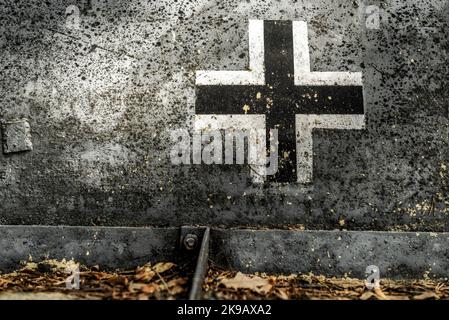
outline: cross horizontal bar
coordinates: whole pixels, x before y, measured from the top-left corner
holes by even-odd
[[[278,112],[292,114],[364,114],[363,99],[363,90],[361,86],[321,86],[295,87],[286,90],[280,93],[275,93],[263,86],[197,86],[196,91],[196,104],[195,106],[196,114],[268,114]]]

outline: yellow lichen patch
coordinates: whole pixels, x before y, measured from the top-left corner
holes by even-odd
[[[440,169],[439,174],[441,178],[443,178],[447,177],[447,168],[446,164],[442,162],[440,165]]]
[[[270,98],[268,98],[266,99],[267,103],[266,108],[269,109],[273,106],[273,100]]]
[[[437,193],[430,198],[415,204],[411,204],[405,207],[401,207],[393,209],[393,213],[406,214],[411,217],[415,217],[419,215],[429,215],[433,214],[437,212],[445,214],[449,213],[449,207],[448,209],[449,200],[441,193]],[[443,203],[445,207],[441,208]]]

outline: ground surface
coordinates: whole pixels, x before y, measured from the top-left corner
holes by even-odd
[[[105,272],[96,267],[91,268],[79,267],[80,289],[68,289],[66,284],[73,285],[74,281],[70,277],[70,272],[76,264],[72,262],[48,260],[40,263],[28,263],[20,270],[7,274],[0,275],[0,299],[56,299],[60,300],[71,299],[186,299],[189,287],[189,274],[173,263],[167,262],[138,267],[134,270],[115,272]],[[412,299],[416,300],[431,299],[449,299],[449,282],[432,280],[411,280],[403,281],[381,280],[380,288],[372,290],[367,289],[363,280],[344,278],[327,278],[323,276],[306,275],[273,276],[262,274],[247,275],[240,273],[211,268],[208,273],[204,286],[204,298],[209,299],[369,299]]]

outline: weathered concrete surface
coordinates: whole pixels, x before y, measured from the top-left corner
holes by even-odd
[[[67,227],[57,226],[53,227],[37,226],[0,226],[0,270],[5,271],[17,269],[21,262],[33,261],[37,262],[47,259],[72,259],[77,262],[89,266],[98,265],[104,268],[116,269],[121,268],[125,269],[161,261],[171,261],[179,256],[179,230],[175,228],[129,228],[111,227],[107,228],[97,227]]]
[[[368,266],[378,266],[381,278],[447,278],[449,267],[449,233],[441,233],[382,232],[354,231],[303,231],[281,230],[274,231],[234,230],[213,230],[211,237],[211,258],[213,262],[223,267],[238,270],[249,273],[256,272],[279,273],[287,274],[294,273],[305,273],[324,274],[328,276],[346,276],[365,279],[368,275],[364,272]]]
[[[301,1],[144,1],[1,1],[0,44],[0,118],[7,119],[27,117],[30,121],[34,151],[0,156],[0,224],[125,225],[129,226],[194,224],[264,226],[302,225],[308,229],[390,230],[449,231],[448,208],[449,174],[448,95],[449,5],[445,0],[368,2],[339,0]],[[171,166],[169,158],[171,129],[192,129],[195,70],[238,70],[247,67],[247,22],[248,18],[304,20],[308,22],[312,69],[319,71],[362,71],[364,76],[366,131],[316,130],[314,134],[314,182],[310,185],[252,185],[247,166]],[[378,4],[383,10],[380,29],[366,29],[366,4]],[[75,16],[74,3],[80,10],[79,24]]]

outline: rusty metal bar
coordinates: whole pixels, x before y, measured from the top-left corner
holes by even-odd
[[[209,252],[210,232],[210,228],[206,228],[203,235],[196,265],[195,272],[193,276],[191,288],[189,295],[189,300],[200,300],[202,297],[202,287],[208,268]]]

